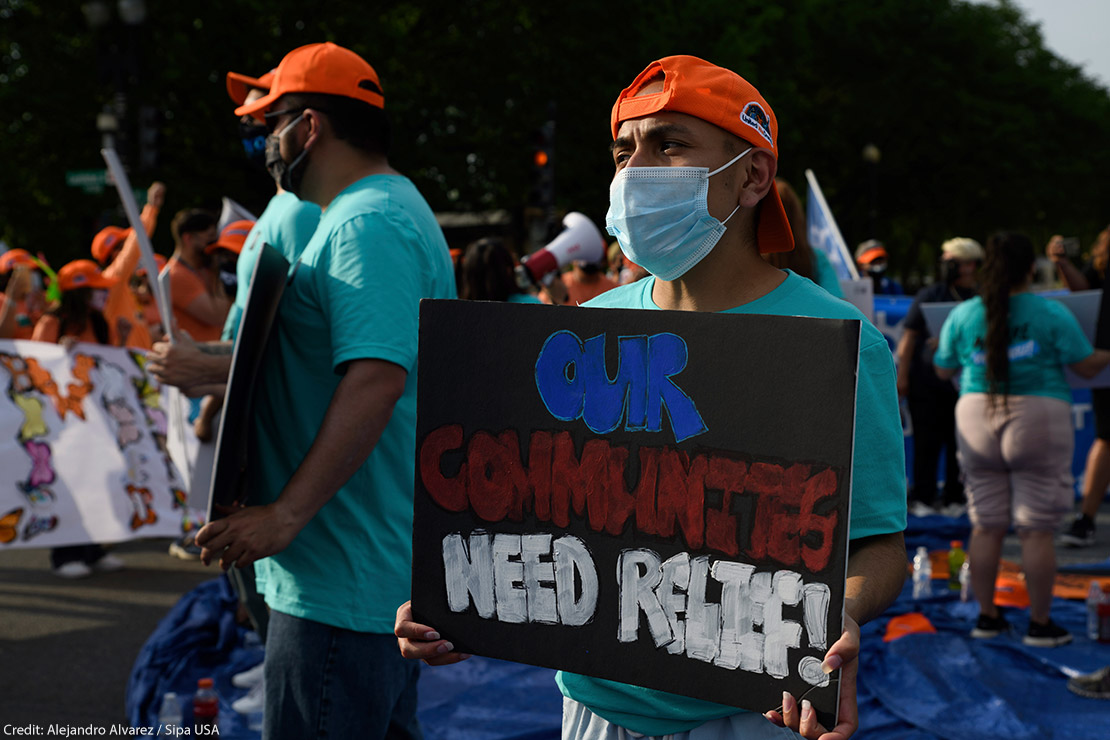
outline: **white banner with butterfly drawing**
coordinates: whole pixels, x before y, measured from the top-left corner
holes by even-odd
[[[144,352],[78,342],[69,352],[58,344],[0,340],[0,477],[0,548],[57,546],[95,542],[108,543],[144,537],[177,536],[195,523],[186,505],[186,485],[166,450],[167,419],[165,390],[144,372]]]

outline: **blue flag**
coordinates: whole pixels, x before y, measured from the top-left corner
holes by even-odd
[[[826,202],[813,172],[806,169],[807,184],[807,205],[808,241],[812,248],[822,250],[835,270],[838,278],[842,280],[851,280],[860,277],[854,261],[843,239],[833,215]]]

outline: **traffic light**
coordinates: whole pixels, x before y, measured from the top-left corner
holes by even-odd
[[[158,146],[161,132],[162,118],[161,112],[154,106],[144,105],[139,108],[138,115],[138,170],[143,171],[153,170],[157,166],[158,160]]]
[[[547,121],[536,133],[536,142],[533,154],[533,163],[535,174],[535,205],[545,210],[554,211],[555,198],[554,157],[555,121],[553,119]]]

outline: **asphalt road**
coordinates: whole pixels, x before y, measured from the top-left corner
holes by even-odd
[[[0,552],[0,726],[55,723],[107,727],[124,721],[124,693],[134,660],[159,621],[184,593],[219,574],[217,567],[206,568],[196,561],[184,561],[167,555],[168,539],[134,541],[116,546],[112,551],[126,562],[126,570],[95,574],[86,580],[68,581],[55,577],[50,570],[48,549],[9,550]],[[1110,504],[1106,504],[1098,519],[1099,541],[1094,548],[1057,550],[1060,564],[1102,561],[1110,557]],[[1015,536],[1008,537],[1002,557],[1020,562],[1020,547]]]
[[[218,576],[218,567],[206,568],[197,561],[184,561],[166,554],[170,540],[138,540],[118,545],[112,551],[127,563],[125,570],[109,573],[96,573],[88,579],[64,580],[51,574],[48,549],[11,550],[0,553],[0,726],[55,723],[107,727],[124,721],[124,693],[134,660],[159,621],[182,595],[204,581]]]

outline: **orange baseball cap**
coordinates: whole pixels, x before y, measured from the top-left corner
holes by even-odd
[[[329,42],[302,46],[290,52],[284,57],[275,71],[269,93],[248,105],[242,105],[234,110],[236,116],[252,115],[259,119],[281,96],[292,93],[310,93],[342,96],[358,100],[378,108],[384,108],[384,97],[377,73],[367,62],[354,52]]]
[[[111,288],[118,280],[104,275],[93,260],[81,259],[66,264],[57,272],[58,287],[63,291],[79,288]]]
[[[255,88],[269,91],[276,70],[271,70],[265,74],[257,78],[234,72],[228,72],[226,76],[226,88],[230,98],[238,106],[243,105],[250,89]]]
[[[103,264],[107,262],[113,250],[122,243],[131,232],[131,228],[108,226],[97,233],[92,242],[91,251],[92,255],[99,263]]]
[[[855,257],[857,264],[867,265],[877,259],[888,259],[888,254],[883,244],[877,240],[872,239],[862,243],[857,247]]]
[[[650,63],[618,97],[611,114],[611,131],[615,141],[622,122],[664,111],[678,112],[696,117],[743,138],[754,147],[765,149],[778,158],[777,140],[778,124],[773,111],[756,89],[736,73],[693,56],[681,55],[667,57]],[[770,191],[761,204],[758,219],[758,243],[760,253],[792,251],[794,244],[793,235],[776,185],[772,183]],[[662,76],[663,90],[654,94],[636,95],[639,91]]]
[[[250,220],[240,220],[229,223],[221,232],[217,241],[205,247],[205,253],[211,254],[217,249],[225,249],[236,254],[240,254],[246,239],[255,222]]]
[[[26,266],[34,268],[38,268],[38,264],[34,259],[30,253],[25,250],[17,248],[12,248],[0,255],[0,274],[6,273],[18,266]]]

